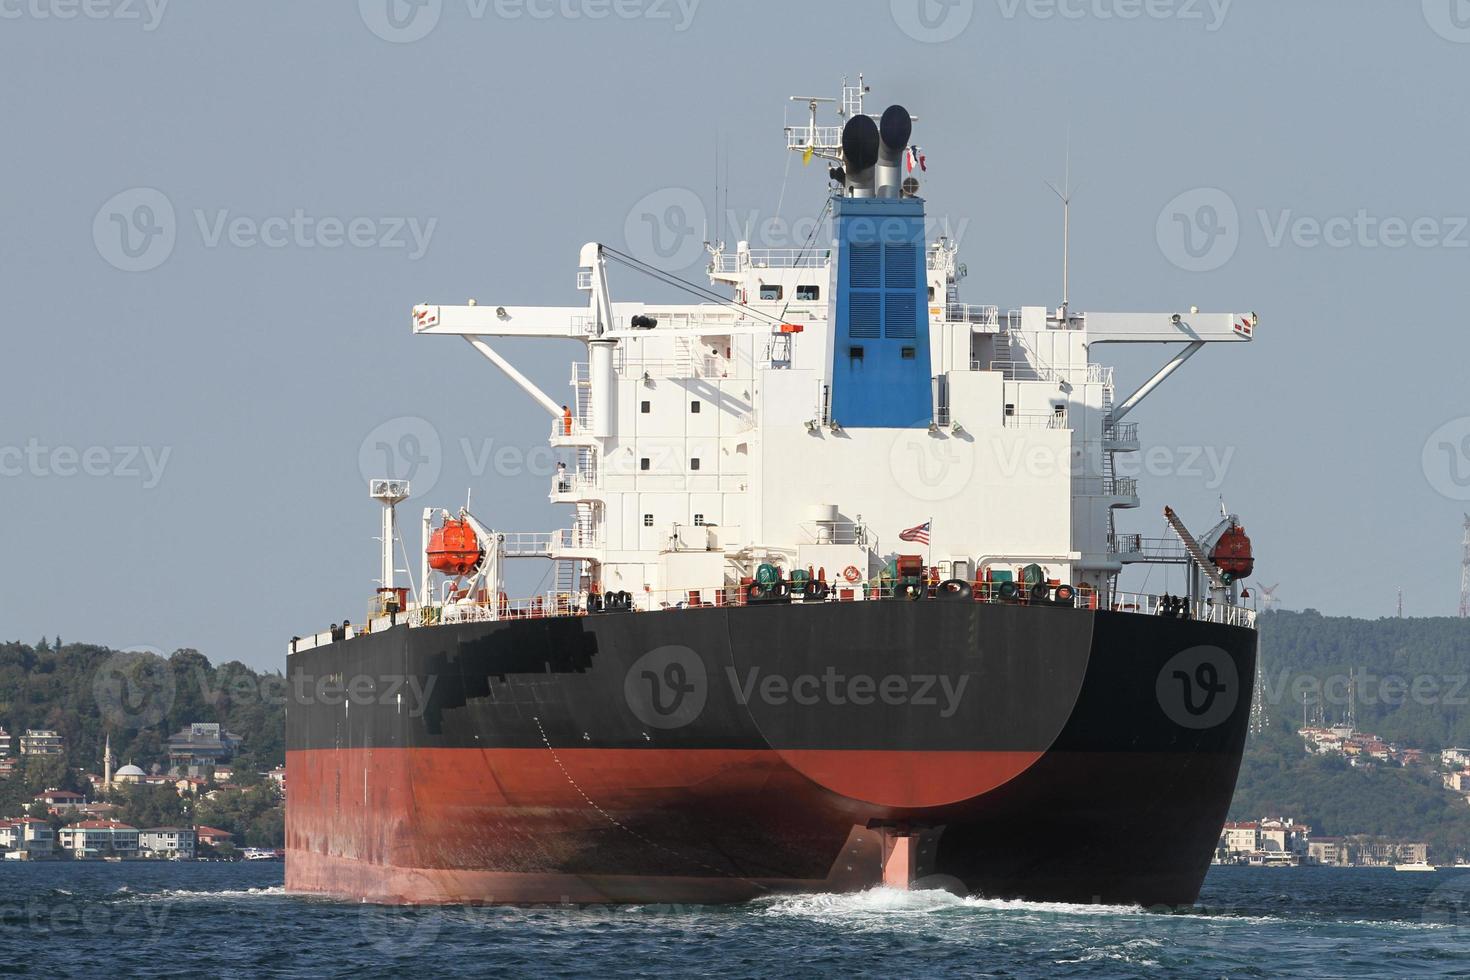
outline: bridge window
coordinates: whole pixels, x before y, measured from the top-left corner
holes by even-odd
[[[693,515],[693,524],[696,526],[704,526],[705,522],[703,514],[697,513]]]
[[[647,471],[650,469],[650,458],[646,457],[640,458],[640,470]]]
[[[695,400],[690,403],[690,410],[691,414],[700,414],[701,410],[701,401]]]
[[[820,286],[812,284],[810,285],[796,285],[796,299],[799,301],[817,301],[820,297]]]
[[[780,285],[769,285],[762,283],[760,286],[760,300],[782,300],[783,290]]]
[[[640,408],[642,414],[649,414],[651,411],[651,402],[646,400],[645,401],[641,401]]]
[[[652,527],[654,523],[653,515],[650,513],[645,513],[643,516],[643,526],[648,527]]]
[[[693,471],[698,471],[700,468],[700,458],[692,458],[690,461],[690,469]]]

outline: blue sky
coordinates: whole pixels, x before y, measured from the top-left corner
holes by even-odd
[[[285,637],[362,613],[374,581],[376,512],[363,480],[379,458],[414,459],[436,502],[453,507],[472,487],[477,508],[509,528],[552,528],[563,519],[545,500],[545,414],[458,340],[410,336],[407,310],[419,300],[572,304],[578,245],[592,239],[635,248],[647,213],[692,232],[676,255],[695,276],[704,227],[731,223],[776,246],[822,207],[823,173],[787,159],[780,137],[789,94],[836,95],[841,75],[866,72],[876,108],[899,101],[919,116],[913,139],[927,152],[929,212],[960,240],[969,302],[1054,305],[1060,298],[1060,212],[1043,180],[1061,178],[1069,141],[1074,185],[1071,298],[1076,309],[1258,311],[1258,342],[1205,351],[1134,414],[1146,443],[1163,447],[1141,473],[1145,505],[1127,527],[1157,535],[1164,502],[1207,527],[1222,493],[1258,543],[1260,576],[1292,607],[1371,616],[1391,614],[1399,584],[1409,615],[1453,614],[1457,599],[1460,525],[1470,492],[1470,334],[1460,322],[1470,250],[1470,132],[1463,124],[1463,89],[1470,63],[1470,4],[1236,0],[914,0],[738,4],[704,0],[450,0],[224,4],[118,0],[4,0],[0,5],[0,59],[11,139],[0,170],[0,284],[9,307],[0,412],[0,633],[29,642],[44,634],[117,646],[196,647],[212,658],[280,666]],[[504,344],[529,373],[559,398],[575,346]],[[1166,353],[1108,348],[1128,389]],[[620,271],[614,296],[656,295],[651,283]],[[713,201],[714,160],[729,172],[720,208]]]

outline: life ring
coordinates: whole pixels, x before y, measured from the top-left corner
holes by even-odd
[[[937,588],[937,598],[947,600],[970,600],[973,596],[973,591],[971,586],[967,581],[957,579],[943,581]]]
[[[862,574],[860,570],[854,565],[850,565],[842,572],[844,580],[851,584],[855,584],[861,580]]]

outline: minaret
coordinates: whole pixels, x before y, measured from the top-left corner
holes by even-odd
[[[112,772],[113,758],[110,746],[110,732],[106,738],[104,753],[104,777],[103,788],[105,792],[110,792],[112,788]]]

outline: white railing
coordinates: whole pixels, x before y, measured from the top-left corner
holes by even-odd
[[[1136,533],[1111,535],[1108,543],[1110,551],[1121,556],[1139,556],[1148,560],[1182,562],[1189,560],[1178,538],[1146,538]]]
[[[947,303],[944,308],[943,318],[945,322],[966,322],[977,325],[995,327],[999,327],[999,312],[997,306],[991,306],[957,303]]]
[[[1021,428],[1068,429],[1067,416],[1065,412],[1057,413],[1016,413],[1003,416],[1004,427],[1011,428]]]
[[[818,148],[831,148],[840,146],[841,128],[834,126],[789,126],[785,128],[786,144],[789,149],[798,149],[813,145]]]
[[[1075,478],[1074,489],[1079,496],[1092,496],[1134,498],[1138,497],[1137,480],[1133,478]]]
[[[347,631],[346,638],[390,628],[396,623],[418,628],[457,623],[587,615],[588,596],[587,592],[553,590],[527,598],[484,595],[422,606],[413,606],[395,618],[381,617]],[[1115,592],[1109,602],[1100,602],[1097,592],[1079,589],[1070,603],[1076,609],[1197,620],[1250,628],[1255,627],[1256,610],[1205,599],[1190,601],[1137,593]],[[715,586],[693,589],[646,590],[628,595],[629,612],[653,612],[698,607],[745,605],[744,588],[727,582]],[[902,586],[885,579],[850,583],[841,580],[829,582],[826,599],[798,599],[802,602],[905,601],[910,597],[901,593]],[[969,601],[1050,608],[1069,604],[1048,596],[1045,600],[1033,601],[1024,587],[1010,600],[1001,597],[998,583],[981,583],[974,587]],[[296,654],[335,642],[330,630],[296,639],[287,649]],[[937,588],[925,585],[919,596],[936,602]]]
[[[1132,423],[1104,422],[1102,437],[1105,441],[1132,444],[1138,442],[1138,423]]]
[[[1110,611],[1196,620],[1254,628],[1256,620],[1256,611],[1250,608],[1214,602],[1210,599],[1194,600],[1183,599],[1182,607],[1178,605],[1181,597],[1172,597],[1122,592],[1115,592],[1112,596]]]
[[[866,525],[846,520],[803,522],[797,526],[809,544],[832,544],[865,546],[876,543],[877,539]]]
[[[729,274],[751,269],[824,268],[830,263],[831,250],[824,248],[809,249],[795,248],[761,248],[738,252],[721,252],[711,257],[710,272]]]

